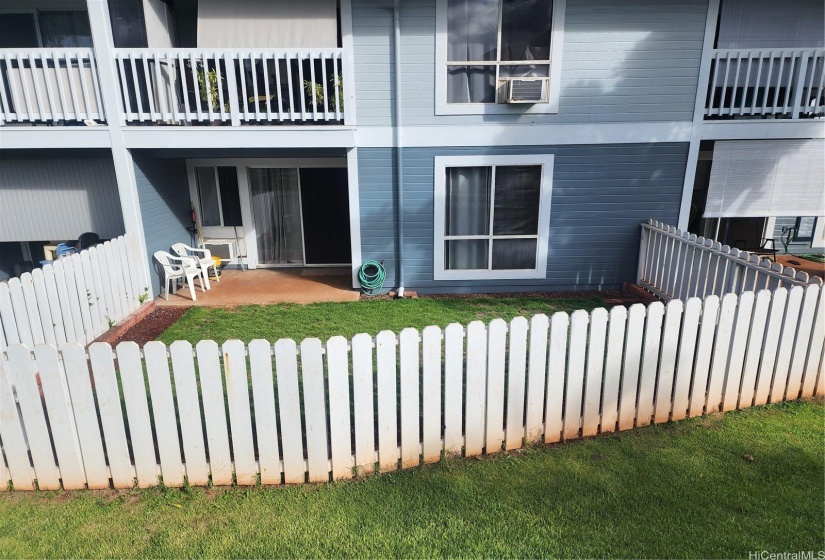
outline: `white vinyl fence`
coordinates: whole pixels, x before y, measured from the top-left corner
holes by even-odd
[[[142,350],[135,343],[79,345],[11,345],[0,365],[0,433],[6,464],[0,461],[0,480],[11,480],[15,489],[121,488],[181,485],[275,484],[350,478],[356,473],[393,470],[439,460],[442,454],[474,456],[537,442],[557,442],[727,410],[825,393],[825,376],[822,372],[825,308],[819,285],[737,295],[642,305],[523,318],[426,328],[366,335],[305,340],[253,341],[202,342],[147,343]]]
[[[713,240],[691,234],[653,220],[643,223],[636,283],[666,301],[675,298],[685,300],[692,297],[704,298],[710,295],[722,296],[728,293],[740,294],[746,291],[771,290],[781,287],[806,286],[810,284],[822,285],[822,279],[769,260],[748,252],[738,250]]]
[[[148,288],[141,261],[142,257],[135,235],[128,233],[123,236],[85,250],[5,282],[0,282],[0,352],[8,345],[22,344],[32,347],[39,344],[62,345],[68,343],[88,344],[140,307]]]

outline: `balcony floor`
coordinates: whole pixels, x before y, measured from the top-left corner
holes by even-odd
[[[227,307],[243,305],[260,305],[282,303],[306,303],[354,301],[359,299],[359,293],[351,287],[350,268],[291,268],[284,269],[224,270],[219,283],[211,279],[211,290],[202,292],[196,280],[196,301],[191,300],[188,288],[184,287],[178,289],[177,294],[170,294],[167,302],[162,293],[155,301],[158,306],[190,307],[195,306]]]

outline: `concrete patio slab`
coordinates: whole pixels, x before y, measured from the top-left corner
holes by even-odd
[[[260,305],[282,303],[307,303],[357,301],[360,293],[352,288],[348,269],[323,269],[324,274],[319,274],[312,269],[296,269],[223,270],[220,282],[211,279],[211,290],[202,292],[196,280],[196,301],[192,301],[188,288],[178,288],[177,294],[170,294],[167,302],[162,293],[155,302],[159,306],[178,306],[182,307],[199,306],[226,307],[244,305]]]

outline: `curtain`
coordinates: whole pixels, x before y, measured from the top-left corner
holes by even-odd
[[[221,226],[220,211],[217,192],[217,187],[214,167],[197,167],[196,173],[201,212],[201,226]]]
[[[448,61],[495,61],[497,57],[496,51],[498,19],[498,0],[448,0]],[[468,66],[448,66],[447,90],[449,103],[485,103],[494,101],[495,66]]]
[[[456,167],[447,169],[446,208],[446,218],[445,231],[447,236],[488,235],[490,219],[490,200],[492,167]],[[488,240],[451,240],[446,242],[445,252],[447,269],[487,269]]]
[[[91,31],[87,13],[83,11],[39,11],[38,16],[43,47],[65,48],[72,47],[92,47]]]
[[[287,169],[249,169],[249,176],[252,208],[257,237],[258,259],[261,264],[303,264],[303,245],[301,229],[300,199],[297,169]]]

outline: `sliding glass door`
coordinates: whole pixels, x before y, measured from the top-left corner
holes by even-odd
[[[304,265],[304,245],[302,228],[300,187],[297,168],[249,168],[248,172],[252,211],[256,234],[259,265]]]

